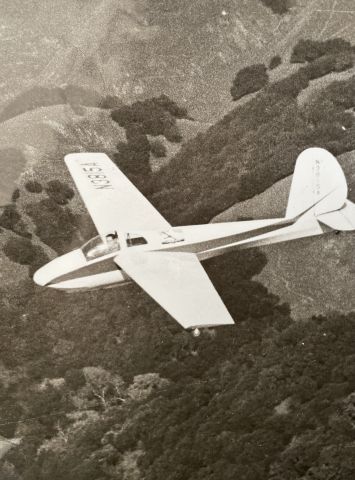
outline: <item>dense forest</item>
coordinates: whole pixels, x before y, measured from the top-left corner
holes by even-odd
[[[353,480],[355,471],[355,382],[353,338],[355,315],[330,314],[294,323],[288,307],[253,278],[265,267],[266,259],[259,250],[249,250],[210,260],[203,264],[236,322],[236,327],[224,327],[204,332],[198,340],[186,332],[136,286],[69,294],[43,289],[24,278],[15,291],[3,290],[0,308],[0,349],[3,361],[0,365],[0,434],[7,438],[21,438],[20,448],[12,448],[1,461],[0,480],[139,480],[241,479],[246,480]],[[355,149],[353,109],[355,105],[354,77],[332,83],[300,106],[297,96],[315,79],[333,72],[345,71],[353,67],[353,51],[346,49],[304,60],[296,73],[274,83],[269,83],[244,104],[237,106],[205,133],[186,143],[168,165],[155,174],[147,168],[152,145],[147,136],[167,135],[179,141],[175,120],[189,115],[165,97],[113,109],[111,117],[127,130],[127,143],[118,145],[115,160],[133,178],[172,224],[203,223],[235,202],[251,197],[292,172],[296,156],[307,146],[324,146],[335,154]],[[34,236],[60,254],[87,235],[79,215],[73,212],[74,190],[59,178],[43,184],[39,176],[24,186],[31,199],[22,218],[18,205],[20,191],[0,216],[1,233],[12,231],[3,253],[16,262],[30,266],[30,272],[47,259],[43,248],[34,241]]]

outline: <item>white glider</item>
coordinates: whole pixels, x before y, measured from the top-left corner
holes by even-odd
[[[274,219],[245,221],[177,227],[172,227],[104,153],[79,153],[66,155],[65,161],[99,234],[80,248],[59,257],[40,268],[34,275],[34,280],[38,285],[67,290],[92,288],[116,284],[124,284],[134,281],[186,329],[233,324],[233,320],[199,261],[237,249],[258,246],[336,231],[355,230],[355,205],[347,199],[347,183],[342,170],[335,157],[322,148],[310,148],[301,153],[297,159],[285,217]]]

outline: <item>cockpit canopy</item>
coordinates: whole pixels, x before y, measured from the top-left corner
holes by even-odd
[[[81,249],[87,260],[92,260],[97,258],[103,256],[116,252],[120,250],[120,245],[117,234],[111,234],[106,236],[104,242],[100,235],[93,238],[83,245]]]
[[[116,232],[111,234],[106,235],[104,241],[100,235],[93,238],[83,245],[81,249],[85,257],[89,261],[113,253],[118,252],[121,248],[121,246],[133,247],[147,244],[147,240],[139,234],[126,234],[125,238],[120,237],[120,241]]]

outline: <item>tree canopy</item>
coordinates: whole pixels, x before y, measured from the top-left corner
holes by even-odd
[[[268,82],[268,77],[267,70],[264,64],[257,64],[248,66],[240,70],[237,74],[233,82],[230,92],[234,101],[239,99],[248,94],[253,93],[258,91],[265,86]]]

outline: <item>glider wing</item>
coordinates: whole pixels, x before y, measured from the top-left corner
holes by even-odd
[[[115,230],[127,231],[142,230],[165,230],[171,226],[144,196],[117,167],[105,153],[76,153],[65,156],[65,162],[80,194],[100,235],[103,236]]]
[[[221,325],[234,324],[233,320],[195,254],[191,253],[171,252],[136,252],[122,251],[115,259],[116,264],[121,268],[177,321],[185,328],[208,327]]]

